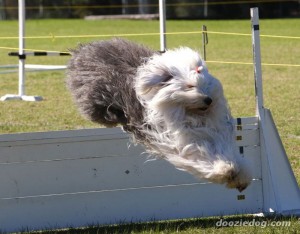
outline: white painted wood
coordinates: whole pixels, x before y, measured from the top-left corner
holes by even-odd
[[[78,227],[93,224],[106,224],[122,222],[159,220],[183,218],[266,212],[266,206],[270,206],[270,202],[266,202],[267,193],[266,186],[272,187],[269,182],[264,181],[265,177],[261,172],[269,174],[270,168],[261,160],[260,145],[251,145],[246,141],[237,148],[243,147],[242,157],[246,157],[253,172],[253,180],[251,185],[241,194],[234,190],[230,190],[221,185],[217,185],[197,180],[185,172],[177,170],[164,160],[147,161],[147,155],[143,154],[143,147],[130,145],[127,135],[118,128],[112,129],[96,129],[38,133],[9,134],[0,136],[0,212],[0,230],[5,231],[18,231],[24,227],[36,230],[46,228]],[[289,213],[296,200],[284,202],[284,208],[279,208],[282,213]],[[247,136],[249,132],[258,132],[258,130],[239,130],[242,136]],[[239,195],[244,195],[245,199],[239,201]],[[287,191],[298,191],[295,186]],[[280,194],[280,201],[276,200],[277,205],[283,198]],[[276,210],[277,206],[270,207]]]
[[[259,136],[259,130],[257,129],[253,130],[250,130],[236,131],[236,144],[239,146],[245,146],[260,145]]]
[[[253,55],[254,71],[255,79],[255,83],[256,103],[256,114],[260,117],[262,117],[258,114],[261,112],[264,105],[263,100],[263,91],[262,76],[261,61],[260,42],[259,21],[259,15],[258,8],[251,8],[250,12],[251,16],[252,30],[252,35]]]
[[[162,52],[166,51],[166,11],[165,0],[159,0],[159,13],[160,31],[160,51]]]
[[[253,179],[258,180],[262,180],[262,167],[260,155],[260,146],[246,146],[242,148],[244,152],[241,156],[246,158],[249,166],[250,167],[253,174]],[[236,150],[239,151],[239,149]]]
[[[264,109],[265,123],[261,126],[263,134],[261,140],[263,146],[262,149],[263,152],[262,157],[262,173],[264,196],[264,213],[277,213],[285,215],[300,215],[300,191],[291,167],[280,138],[270,111],[268,109]]]
[[[256,102],[256,114],[259,120],[259,131],[260,151],[262,174],[263,196],[264,201],[263,212],[266,214],[295,215],[300,215],[300,190],[290,165],[286,154],[278,133],[270,111],[263,106],[263,91],[261,65],[260,44],[259,21],[258,8],[251,8],[252,35],[253,53],[254,66]]]
[[[0,216],[1,226],[2,230],[7,230],[11,231],[18,230],[18,227],[27,227],[31,229],[55,228],[73,226],[71,227],[84,226],[91,224],[107,224],[123,222],[132,222],[186,218],[228,214],[249,213],[261,211],[261,199],[259,202],[256,198],[261,196],[260,183],[253,183],[251,195],[246,194],[246,200],[237,200],[237,192],[224,193],[224,188],[211,185],[200,186],[202,185],[176,187],[165,187],[149,189],[140,189],[123,191],[94,193],[63,196],[55,196],[1,201],[2,208],[6,208],[5,213],[1,212]],[[217,196],[212,196],[212,194],[222,194],[222,200]],[[14,222],[18,219],[18,223]]]
[[[234,119],[235,124],[237,125],[238,124],[238,120],[239,118],[243,126],[248,125],[257,125],[258,123],[258,117],[254,116],[255,117],[243,117]]]
[[[105,224],[111,223],[197,217],[216,215],[251,213],[261,213],[263,205],[259,161],[259,155],[256,155],[258,146],[245,146],[242,156],[248,158],[255,175],[252,185],[243,193],[245,200],[238,200],[239,191],[226,189],[221,185],[217,185],[197,180],[187,173],[176,169],[166,161],[162,160],[149,161],[141,146],[131,146],[127,135],[118,128],[111,129],[95,129],[37,133],[8,134],[0,136],[0,209],[0,229],[7,231],[17,231],[25,227],[35,229],[65,227],[71,226],[75,227],[84,226],[92,223]],[[222,194],[221,198],[216,196],[210,194]]]

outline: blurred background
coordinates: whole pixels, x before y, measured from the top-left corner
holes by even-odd
[[[166,5],[167,19],[240,19],[249,18],[249,8],[254,7],[260,7],[260,18],[296,18],[300,16],[300,0],[250,0],[246,1],[238,0],[167,0]],[[71,0],[28,0],[26,3],[26,19],[45,18],[83,18],[92,15],[115,15],[138,14],[158,14],[158,0]],[[0,0],[0,19],[4,20],[17,19],[18,15],[18,0]]]

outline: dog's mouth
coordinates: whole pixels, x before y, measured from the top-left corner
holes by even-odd
[[[207,111],[209,107],[202,107],[197,110],[203,111]]]
[[[185,109],[191,110],[189,111],[200,112],[205,112],[209,110],[210,108],[211,110],[212,105],[206,105],[202,106],[196,106],[188,107]]]
[[[199,107],[198,105],[198,107],[194,106],[192,107],[187,107],[187,109],[191,110],[195,110],[195,111],[199,110],[204,111],[208,110],[210,107],[211,106],[203,106]]]
[[[192,112],[201,114],[202,113],[208,112],[214,104],[215,103],[213,103],[211,98],[208,97],[204,99],[204,103],[203,103],[200,105],[195,105],[187,107],[187,109],[191,111]]]

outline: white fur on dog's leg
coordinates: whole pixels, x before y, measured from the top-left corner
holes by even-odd
[[[248,166],[249,164],[246,160],[239,155],[234,152],[230,146],[227,150],[222,152],[223,154],[212,153],[211,148],[208,143],[206,144],[202,141],[203,145],[199,145],[195,143],[191,144],[185,146],[180,150],[178,155],[173,155],[169,154],[165,159],[171,163],[177,168],[181,170],[186,171],[192,174],[197,178],[206,180],[213,183],[224,184],[229,188],[235,188],[241,191],[245,189],[251,182],[251,172]]]
[[[221,184],[225,183],[233,177],[237,170],[237,166],[235,163],[228,161],[216,160],[218,161],[214,161],[212,166],[210,172],[208,172],[205,178],[215,183],[219,183]]]
[[[231,188],[235,188],[239,190],[240,192],[244,190],[251,182],[252,177],[252,173],[249,166],[249,161],[244,158],[238,158],[238,161],[237,161],[239,168],[239,170],[235,177],[228,181],[226,187]]]
[[[225,184],[227,188],[237,188],[240,192],[244,190],[249,184],[251,180],[251,173],[248,167],[246,162],[243,160],[239,160],[239,162],[228,161],[218,160],[211,163],[204,161],[194,161],[183,159],[184,158],[173,157],[172,159],[168,158],[168,161],[180,170],[187,171],[192,174],[197,178],[206,180],[213,183]]]

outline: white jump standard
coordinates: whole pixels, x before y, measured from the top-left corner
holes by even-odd
[[[264,107],[263,100],[263,90],[261,64],[260,41],[258,8],[251,8],[252,38],[255,81],[256,103],[256,114],[259,118],[260,142],[260,152],[262,163],[262,180],[264,201],[264,213],[272,213],[284,215],[300,215],[300,191],[283,146],[280,137],[278,133],[270,111]]]
[[[32,101],[41,101],[43,97],[39,96],[29,96],[25,95],[25,63],[26,55],[24,54],[25,42],[24,35],[25,37],[25,0],[19,0],[18,3],[18,7],[19,27],[19,54],[18,52],[19,60],[19,80],[18,93],[17,95],[13,94],[8,94],[0,98],[1,101],[15,100]]]
[[[25,64],[26,58],[28,56],[69,56],[70,54],[66,52],[50,52],[52,51],[46,52],[37,51],[29,52],[25,52],[25,11],[25,0],[18,0],[19,26],[19,52],[10,52],[8,56],[16,56],[19,58],[18,71],[19,75],[18,94],[8,94],[1,97],[0,101],[19,100],[26,101],[41,101],[43,98],[40,96],[29,96],[25,94],[26,88],[25,90],[26,71],[35,71],[58,70],[64,70],[67,66],[51,65],[41,65]],[[16,72],[15,70],[4,71],[0,72],[2,74]],[[13,68],[16,66],[8,66],[8,68]]]

